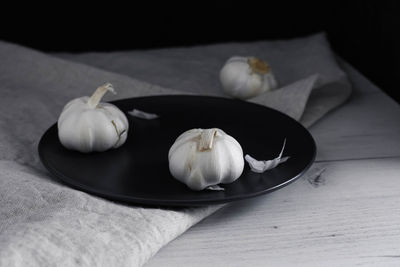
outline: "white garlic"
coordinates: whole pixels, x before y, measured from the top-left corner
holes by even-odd
[[[275,158],[270,160],[257,160],[249,155],[247,154],[245,157],[245,159],[248,163],[252,171],[256,173],[262,173],[268,170],[270,170],[276,167],[280,164],[285,162],[290,158],[289,156],[285,157],[282,157],[286,144],[286,139],[284,139],[284,142],[281,150],[279,155]]]
[[[231,183],[240,177],[243,171],[244,166],[243,151],[239,143],[234,138],[223,131],[216,128],[210,129],[195,129],[189,130],[181,134],[170,148],[168,157],[169,161],[169,169],[173,177],[185,184],[190,188],[194,190],[201,190],[214,185]]]
[[[119,147],[126,141],[129,125],[128,121],[124,113],[113,104],[100,102],[101,99],[107,91],[115,92],[111,84],[107,83],[102,86],[98,87],[91,97],[82,97],[74,99],[67,103],[63,109],[58,120],[58,133],[59,139],[63,146],[69,149],[76,150],[81,152],[104,151],[113,148]]]
[[[277,83],[269,65],[265,62],[255,57],[241,57],[235,56],[228,60],[220,71],[220,81],[225,93],[235,98],[246,99],[254,97],[262,93],[277,88]]]

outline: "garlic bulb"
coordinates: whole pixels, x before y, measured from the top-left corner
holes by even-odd
[[[236,56],[229,59],[220,71],[220,80],[225,93],[233,97],[241,99],[246,99],[254,97],[262,93],[277,88],[277,83],[269,65],[265,62],[255,57],[240,57]]]
[[[194,190],[201,190],[213,185],[230,183],[239,178],[243,171],[244,165],[243,152],[239,143],[232,137],[221,130],[216,128],[210,129],[195,129],[189,130],[180,135],[172,146],[169,151],[169,168],[173,177],[184,183],[190,188]]]
[[[66,104],[62,111],[58,121],[58,134],[60,141],[64,147],[82,152],[103,151],[121,146],[126,140],[129,126],[128,121],[124,113],[113,104],[99,102],[107,91],[115,92],[111,84],[107,83],[102,86],[98,87],[91,97],[82,97],[74,99]]]

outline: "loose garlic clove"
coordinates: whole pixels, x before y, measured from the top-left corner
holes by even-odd
[[[201,190],[209,188],[216,190],[222,190],[214,185],[231,183],[240,177],[243,171],[244,165],[243,152],[239,143],[233,138],[220,129],[213,128],[211,129],[193,129],[185,132],[179,136],[171,147],[168,155],[170,171],[173,177],[186,185],[193,190]]]
[[[113,104],[100,102],[105,93],[109,91],[116,93],[110,83],[107,83],[102,86],[98,87],[91,97],[82,97],[74,99],[67,103],[62,111],[58,120],[58,134],[61,144],[68,149],[75,150],[86,153],[94,151],[101,152],[113,148],[119,147],[126,141],[129,125],[128,121],[124,113]]]
[[[255,57],[240,57],[236,56],[229,59],[220,71],[220,81],[225,93],[235,98],[246,99],[254,97],[267,91],[275,89],[277,87],[277,83],[269,65],[265,62]]]
[[[257,160],[250,156],[251,155],[246,155],[245,158],[249,165],[251,170],[256,173],[262,173],[268,170],[270,170],[276,167],[280,164],[285,162],[291,157],[282,157],[285,147],[286,143],[286,139],[285,138],[280,154],[275,158],[271,160]]]

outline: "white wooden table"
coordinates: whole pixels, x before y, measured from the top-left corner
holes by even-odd
[[[291,185],[270,194],[228,205],[203,221],[163,248],[146,266],[400,266],[400,108],[397,104],[350,67],[344,65],[354,86],[354,93],[350,101],[340,108],[332,112],[310,129],[317,143],[318,151],[316,161],[308,173]]]

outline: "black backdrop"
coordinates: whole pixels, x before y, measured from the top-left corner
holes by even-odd
[[[73,52],[96,51],[105,51],[193,45],[233,41],[246,41],[295,37],[322,31],[326,32],[334,50],[400,103],[400,69],[399,65],[400,53],[400,6],[396,0],[368,1],[336,1],[245,1],[233,3],[223,1],[211,3],[196,1],[189,1],[177,4],[150,2],[131,2],[122,7],[116,2],[106,2],[100,7],[99,3],[89,6],[84,6],[70,2],[56,2],[40,8],[36,3],[26,4],[18,3],[11,8],[3,7],[0,19],[0,39],[20,44],[44,51],[68,51]]]

